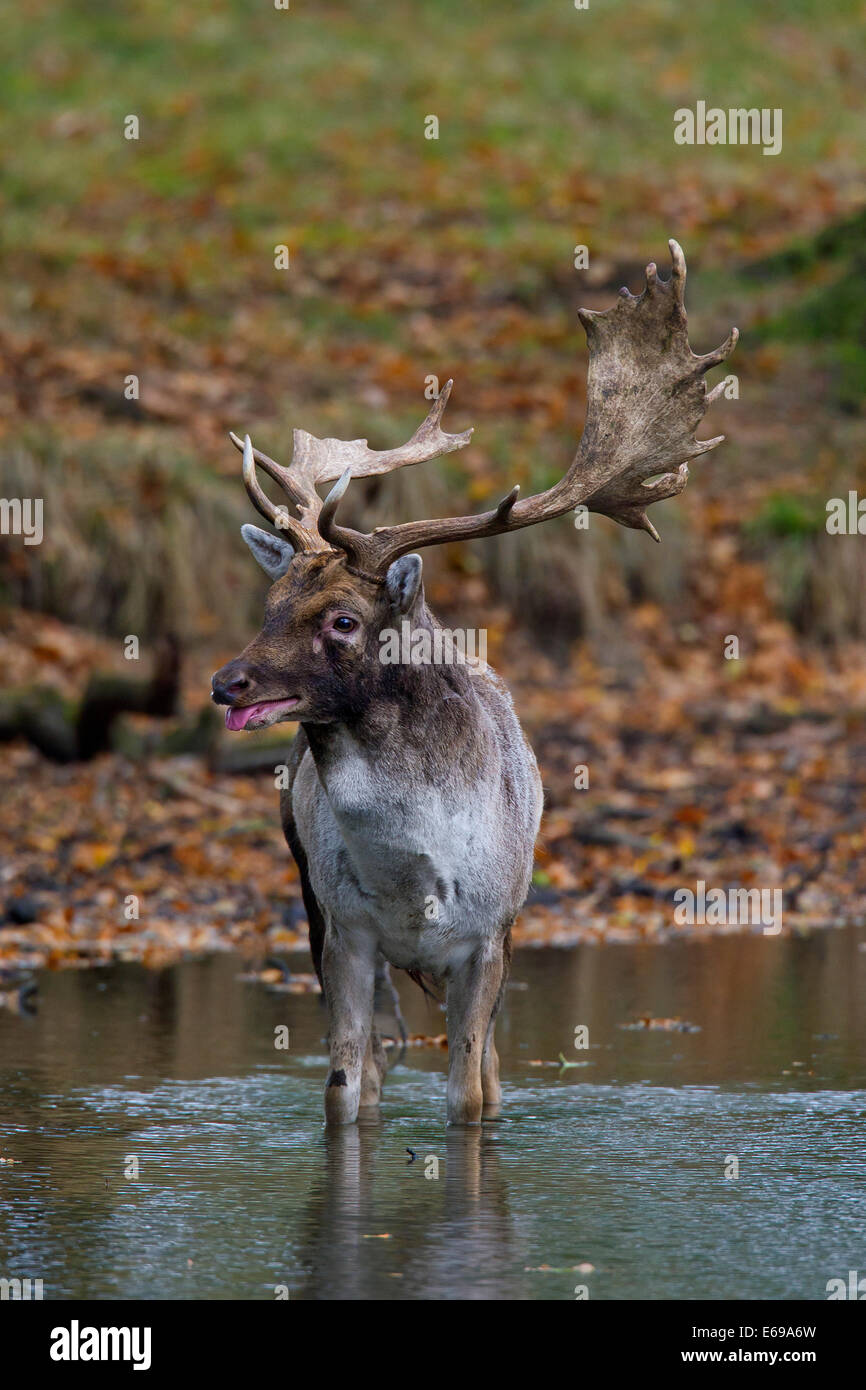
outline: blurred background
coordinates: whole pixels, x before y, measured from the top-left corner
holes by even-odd
[[[577,307],[607,308],[623,283],[638,293],[650,258],[667,274],[667,238],[686,249],[691,347],[705,353],[737,323],[736,397],[715,404],[700,434],[726,433],[726,445],[694,465],[687,493],[652,510],[663,545],[595,516],[583,532],[568,518],[503,539],[425,553],[428,600],[448,623],[488,629],[488,658],[507,677],[542,766],[548,805],[521,941],[633,940],[671,935],[673,887],[695,881],[785,888],[786,931],[864,918],[863,803],[866,774],[866,541],[825,531],[827,500],[866,486],[863,9],[861,3],[594,0],[584,12],[561,0],[484,7],[448,0],[314,5],[151,0],[99,10],[83,0],[24,0],[4,20],[0,322],[0,496],[44,499],[43,543],[0,535],[1,961],[81,966],[119,956],[154,963],[230,943],[263,957],[303,940],[298,883],[279,831],[273,777],[294,727],[230,738],[208,701],[210,675],[258,630],[266,584],[238,536],[252,512],[229,429],[288,464],[293,427],[389,447],[406,439],[426,412],[425,378],[456,379],[446,427],[476,429],[467,451],[350,490],[344,515],[357,526],[484,508],[519,481],[524,492],[550,485],[568,465],[582,428],[587,355]],[[783,152],[770,158],[757,146],[676,146],[673,111],[696,104],[783,109]],[[574,269],[574,246],[589,247],[588,269]],[[276,246],[288,247],[289,269],[275,269]],[[739,660],[724,657],[729,635],[739,638]]]

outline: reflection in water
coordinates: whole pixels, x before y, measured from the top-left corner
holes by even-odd
[[[410,1048],[388,1078],[381,1119],[330,1133],[321,1124],[325,1020],[318,998],[274,993],[237,980],[243,963],[223,956],[153,975],[136,967],[43,976],[36,1016],[0,1014],[0,1155],[17,1160],[0,1168],[0,1277],[43,1278],[46,1297],[271,1299],[282,1284],[294,1299],[572,1299],[577,1265],[588,1262],[591,1298],[824,1298],[827,1281],[862,1265],[866,1091],[865,953],[853,928],[802,939],[732,938],[653,947],[588,948],[518,953],[498,1033],[504,1090],[502,1116],[475,1129],[445,1128],[445,1057],[439,1050]],[[407,984],[402,1001],[410,1032],[439,1033],[442,1015]],[[618,1026],[644,1014],[689,1019],[698,1033],[632,1032]],[[578,1055],[572,1041],[578,1023],[589,1028],[590,1048]],[[291,1051],[275,1051],[275,1028],[291,1028]],[[586,1067],[531,1066],[562,1054]],[[724,1177],[730,1154],[739,1156],[740,1178]],[[138,1179],[124,1176],[130,1154],[138,1158]]]
[[[376,1164],[381,1157],[377,1124],[367,1123],[323,1133],[324,1165],[311,1187],[301,1226],[302,1262],[310,1272],[296,1296],[315,1299],[364,1299],[379,1282],[381,1274],[401,1285],[390,1296],[417,1299],[520,1297],[521,1281],[515,1278],[515,1261],[507,1186],[499,1164],[496,1137],[487,1127],[446,1129],[441,1156],[428,1153],[405,1165],[417,1168],[412,1183],[441,1183],[441,1205],[434,1218],[416,1224],[413,1241],[394,1243],[394,1233],[377,1228]]]

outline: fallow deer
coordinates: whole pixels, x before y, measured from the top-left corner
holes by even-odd
[[[610,311],[578,311],[589,345],[586,422],[575,458],[561,480],[545,492],[520,500],[517,485],[492,511],[385,527],[363,534],[337,523],[337,510],[351,478],[381,474],[465,447],[472,431],[448,435],[440,427],[452,384],[448,382],[417,432],[402,447],[376,452],[361,440],[320,439],[296,428],[292,464],[286,469],[232,434],[243,455],[243,479],[254,506],[282,535],[245,524],[242,536],[271,582],[261,634],[213,676],[213,700],[225,706],[228,729],[260,729],[285,720],[300,722],[280,810],[285,834],[299,867],[313,957],[328,1005],[330,1064],[325,1091],[325,1121],[345,1124],[379,1101],[386,1057],[374,1024],[374,994],[386,981],[388,964],[445,984],[449,1057],[446,1116],[451,1123],[477,1123],[501,1102],[494,1028],[509,966],[512,926],[528,891],[543,797],[538,769],[503,682],[491,671],[458,664],[383,664],[379,634],[404,621],[431,634],[439,625],[425,604],[420,547],[501,534],[561,516],[580,505],[659,539],[646,506],[677,495],[687,486],[688,461],[719,445],[724,436],[697,442],[695,429],[722,385],[707,393],[705,374],[728,357],[738,338],[735,328],[721,348],[700,357],[690,351],[683,299],[686,267],[680,246],[671,240],[672,274],[666,281],[651,263],[639,298],[624,289]],[[297,514],[272,504],[257,479],[257,465],[288,494]],[[316,486],[337,480],[323,502]]]

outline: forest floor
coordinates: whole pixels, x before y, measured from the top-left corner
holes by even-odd
[[[682,888],[782,890],[780,930],[800,932],[866,919],[866,658],[833,674],[799,654],[785,626],[777,623],[753,661],[715,663],[669,634],[664,614],[648,606],[633,615],[634,635],[644,651],[639,674],[627,680],[576,650],[568,661],[545,656],[500,613],[501,628],[491,627],[490,661],[507,677],[542,770],[546,804],[530,897],[515,930],[516,945],[648,940],[769,927],[769,918],[678,924],[673,893]],[[292,726],[263,735],[230,735],[216,725],[210,758],[164,753],[164,722],[133,715],[129,722],[150,752],[134,757],[108,752],[87,763],[56,764],[21,742],[5,747],[0,832],[5,847],[0,888],[0,964],[9,967],[95,965],[118,957],[160,965],[190,953],[237,947],[259,963],[305,943],[305,922],[298,875],[280,831],[274,772],[283,761]],[[94,637],[31,615],[0,656],[45,683],[52,676],[68,690],[94,660]],[[186,715],[205,708],[208,675],[218,660],[201,652],[185,678]],[[241,774],[218,770],[242,740],[272,750],[260,771]]]

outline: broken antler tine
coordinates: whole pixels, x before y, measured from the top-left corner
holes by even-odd
[[[330,533],[339,503],[346,491],[352,476],[351,467],[347,467],[329,492],[322,505],[321,511],[318,517],[318,529],[321,536],[326,539],[330,539]]]
[[[707,407],[722,395],[727,384],[727,380],[723,379],[707,394],[706,401]]]
[[[650,494],[649,503],[665,500],[679,495],[685,488],[688,482],[689,472],[687,463],[683,463],[673,472],[668,472],[654,481],[643,486]],[[644,510],[640,515],[636,529],[643,529],[658,543],[662,542],[660,535]]]
[[[725,360],[730,354],[738,342],[739,331],[735,326],[726,340],[720,347],[709,353],[698,358],[698,372],[704,373]]]
[[[496,517],[497,521],[506,521],[514,505],[518,499],[520,491],[520,485],[516,484],[509,493],[499,503],[496,509]]]
[[[657,266],[655,262],[651,261],[646,267],[645,275],[647,288],[651,290],[655,288],[658,279]]]
[[[642,491],[647,492],[647,504],[668,499],[678,495],[685,489],[689,478],[688,465],[684,462],[674,471],[670,471],[650,481],[641,484]]]

